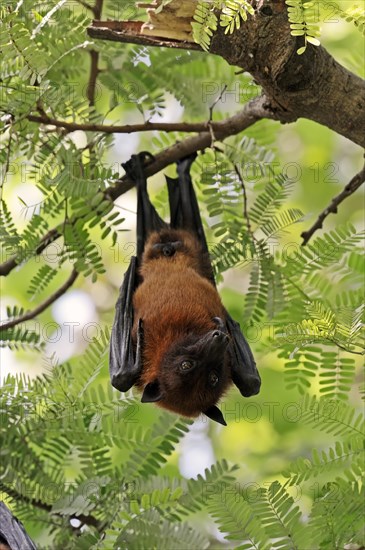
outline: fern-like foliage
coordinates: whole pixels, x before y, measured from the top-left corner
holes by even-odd
[[[283,405],[287,395],[298,405],[296,421],[265,417],[256,425],[232,422],[225,432],[207,426],[204,435],[218,456],[208,453],[212,465],[194,479],[184,479],[179,469],[180,442],[190,430],[191,421],[163,412],[131,395],[122,395],[111,388],[108,372],[109,327],[99,331],[98,337],[77,356],[59,364],[44,342],[43,321],[52,318],[50,309],[33,321],[0,330],[6,370],[20,369],[26,352],[37,369],[46,360],[43,376],[8,375],[0,391],[2,455],[0,478],[2,496],[42,548],[95,549],[122,548],[214,548],[224,536],[236,548],[341,548],[364,545],[360,509],[363,497],[364,425],[359,409],[359,370],[364,351],[363,261],[362,254],[363,232],[349,223],[325,226],[304,248],[300,246],[303,215],[293,194],[298,188],[281,168],[273,152],[276,126],[264,120],[248,130],[244,138],[234,137],[201,154],[191,169],[215,272],[219,283],[235,269],[238,276],[237,299],[225,302],[248,336],[251,328],[258,337],[251,345],[263,379],[262,399],[236,401],[237,408]],[[0,231],[2,272],[13,268],[3,291],[10,304],[3,312],[9,322],[18,320],[57,289],[57,281],[75,267],[87,290],[97,280],[103,304],[95,298],[98,314],[111,324],[111,305],[135,244],[122,242],[119,231],[129,230],[120,209],[133,210],[123,201],[114,206],[109,190],[120,177],[120,163],[128,159],[130,142],[112,134],[51,125],[49,119],[84,125],[122,123],[134,114],[137,121],[168,114],[173,101],[189,121],[208,119],[209,108],[225,87],[235,90],[235,69],[223,69],[222,60],[199,52],[173,51],[90,41],[86,30],[93,16],[88,3],[51,0],[30,6],[28,2],[9,0],[1,8],[1,82],[7,92],[0,95],[2,138],[0,143],[1,187]],[[206,50],[218,24],[229,33],[250,22],[251,6],[245,1],[198,2],[193,35]],[[322,3],[287,2],[298,44],[317,42],[317,20],[323,19]],[[183,133],[145,133],[140,138],[138,149],[159,152],[182,139]],[[138,19],[138,9],[104,0],[103,18]],[[341,2],[336,15],[363,27],[362,14]],[[94,101],[90,101],[90,53],[100,59]],[[153,200],[164,215],[168,212],[165,186]],[[224,118],[231,105],[223,94],[213,119]],[[235,392],[224,397],[228,412]],[[300,503],[294,492],[305,497]],[[240,93],[235,102],[246,100]]]
[[[350,6],[340,2],[335,4],[316,2],[309,0],[285,0],[290,28],[291,35],[295,37],[302,37],[303,43],[297,50],[298,55],[302,55],[306,50],[309,44],[316,46],[320,46],[320,22],[328,22],[328,10],[332,16],[337,15],[344,20],[353,23],[363,34],[365,29],[365,18],[363,8],[357,4]],[[194,20],[192,24],[194,40],[205,50],[209,50],[210,43],[213,33],[217,28],[218,24],[225,28],[225,33],[232,33],[240,28],[242,21],[246,22],[249,15],[254,15],[254,10],[249,2],[242,0],[231,0],[223,2],[219,0],[199,1],[194,16]]]
[[[245,0],[230,0],[222,2],[222,0],[215,0],[211,1],[198,1],[194,16],[194,22],[192,23],[193,35],[194,40],[205,50],[208,51],[213,33],[217,28],[218,24],[225,29],[225,34],[232,33],[240,28],[242,22],[247,21],[249,15],[254,15],[254,10],[250,3]]]
[[[326,433],[334,434],[336,438],[336,443],[328,449],[319,451],[313,448],[311,459],[300,457],[293,463],[285,474],[291,484],[300,484],[310,479],[326,476],[336,477],[358,483],[363,474],[363,467],[365,455],[365,425],[363,415],[359,414],[350,404],[333,399],[323,398],[319,400],[308,395],[301,401],[301,420],[314,428]]]
[[[350,539],[352,544],[358,547],[362,545],[364,540],[363,525],[363,505],[365,494],[363,484],[354,482],[351,486],[351,491],[348,490],[348,484],[339,479],[334,482],[326,484],[318,493],[312,512],[308,528],[312,530],[313,544],[317,545],[321,544],[321,548],[327,549],[343,547],[346,543]],[[323,519],[327,527],[325,535],[323,531]]]
[[[286,486],[278,482],[266,483],[251,494],[236,479],[238,469],[222,459],[195,479],[186,480],[161,476],[161,470],[183,435],[188,430],[189,422],[167,413],[159,414],[149,429],[138,422],[140,406],[134,398],[120,398],[105,381],[106,355],[110,334],[107,329],[89,347],[82,361],[55,365],[51,373],[32,380],[23,376],[8,376],[1,391],[2,439],[6,448],[10,449],[6,463],[2,462],[1,489],[17,516],[24,521],[52,522],[51,546],[64,545],[71,548],[117,548],[124,545],[133,546],[136,536],[145,548],[152,541],[154,547],[159,546],[157,541],[162,537],[166,548],[201,548],[208,547],[208,537],[191,522],[192,515],[207,511],[226,538],[241,548],[301,548],[304,542],[309,547],[328,547],[335,540],[362,540],[358,506],[363,494],[359,484],[364,456],[364,418],[347,403],[327,398],[319,400],[306,396],[301,403],[301,422],[336,437],[336,444],[325,450],[313,450],[311,458],[298,458],[283,473],[287,480]],[[304,483],[314,488],[316,498],[307,521],[303,522],[303,513],[290,492],[292,486],[304,487]],[[80,536],[65,529],[65,522],[77,519],[88,526]],[[326,519],[339,517],[341,529],[334,526],[330,533],[319,517],[327,509]],[[346,491],[346,498],[329,498]],[[70,464],[77,464],[70,478]],[[25,452],[30,462],[22,461]]]
[[[1,395],[2,401],[8,405],[6,414],[2,405],[2,438],[4,445],[11,448],[18,435],[22,433],[22,442],[3,465],[1,488],[21,519],[41,517],[46,513],[55,518],[51,544],[57,547],[64,541],[63,519],[82,517],[84,522],[106,527],[106,537],[93,528],[87,535],[106,548],[127,544],[138,534],[138,542],[152,540],[155,547],[162,536],[167,548],[173,547],[180,548],[183,543],[193,547],[207,547],[207,539],[183,519],[193,510],[201,510],[205,505],[205,487],[219,483],[232,483],[234,469],[224,461],[206,471],[205,476],[185,483],[176,481],[171,485],[156,475],[174,450],[176,444],[188,428],[189,422],[169,414],[162,414],[150,430],[136,429],[131,412],[136,405],[135,400],[121,400],[109,386],[106,392],[102,371],[105,367],[105,351],[110,335],[107,330],[89,348],[82,365],[70,364],[55,366],[51,374],[33,380],[10,376],[5,380]],[[66,474],[68,467],[77,456],[79,465],[71,479]],[[68,547],[76,547],[77,537],[67,536]],[[22,460],[23,452],[29,457],[31,464],[26,465]],[[76,380],[70,388],[70,379]]]
[[[319,28],[316,9],[313,2],[304,0],[286,0],[288,15],[292,36],[302,36],[304,39],[304,45],[299,48],[296,52],[300,55],[305,52],[308,43],[318,46],[320,43],[317,37],[319,34]]]
[[[225,27],[225,34],[232,33],[240,28],[241,20],[246,21],[248,17],[248,14],[252,15],[254,14],[254,10],[251,5],[247,1],[233,0],[225,1],[222,9],[222,13],[220,17],[220,26]]]
[[[194,14],[194,22],[192,23],[193,37],[196,42],[201,45],[202,48],[207,51],[209,50],[210,41],[214,31],[217,29],[217,16],[214,12],[215,5],[204,1],[199,1]]]

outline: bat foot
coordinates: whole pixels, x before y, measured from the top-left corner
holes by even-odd
[[[142,171],[146,166],[154,161],[155,157],[150,153],[145,151],[136,155],[132,155],[129,161],[122,163],[122,166],[129,177],[134,181],[138,181],[140,177]]]

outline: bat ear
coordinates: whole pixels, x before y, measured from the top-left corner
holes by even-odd
[[[142,403],[156,402],[160,401],[163,397],[158,379],[157,379],[152,382],[147,384],[144,389],[141,400]]]
[[[218,407],[214,405],[205,411],[204,412],[205,415],[211,419],[225,426],[227,425],[224,418],[222,413]]]

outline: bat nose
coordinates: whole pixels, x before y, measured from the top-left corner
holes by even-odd
[[[215,330],[214,332],[213,330],[212,336],[213,340],[217,342],[218,343],[228,343],[229,338],[228,335],[220,330]]]

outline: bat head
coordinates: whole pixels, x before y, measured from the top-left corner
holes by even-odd
[[[158,377],[145,386],[142,397],[142,402],[156,402],[161,406],[180,414],[191,417],[197,416],[202,412],[212,419],[225,425],[222,413],[215,405],[231,382],[227,351],[229,337],[225,331],[218,328],[202,335],[188,334],[173,344],[164,356]]]

